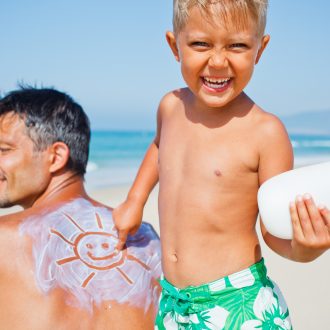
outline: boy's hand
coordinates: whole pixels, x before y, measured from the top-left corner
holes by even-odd
[[[121,250],[124,248],[128,235],[134,235],[138,230],[141,224],[143,212],[143,205],[141,205],[135,201],[130,200],[126,200],[126,201],[113,210],[113,218],[115,226],[118,232],[118,237],[119,241],[116,247],[117,250]]]
[[[298,261],[307,262],[315,259],[328,249],[330,248],[330,211],[324,206],[317,207],[310,195],[306,194],[307,195],[297,197],[296,202],[290,204],[290,211],[293,228],[292,250],[294,258]]]

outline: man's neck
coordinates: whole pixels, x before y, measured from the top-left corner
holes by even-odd
[[[88,198],[87,194],[84,187],[83,177],[76,174],[69,172],[67,172],[53,177],[49,185],[46,190],[41,196],[37,197],[30,207],[34,207],[41,208],[45,206],[57,205],[57,204],[69,201],[76,198]]]

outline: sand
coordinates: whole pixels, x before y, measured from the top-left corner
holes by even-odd
[[[280,287],[285,297],[289,307],[294,328],[300,330],[325,330],[330,328],[330,316],[329,312],[330,308],[330,251],[327,252],[315,261],[305,264],[292,262],[281,257],[270,250],[263,242],[262,238],[260,239],[263,253],[270,276]],[[121,203],[124,199],[130,186],[125,186],[115,186],[103,190],[87,191],[93,198],[107,205],[114,207]],[[152,193],[145,208],[144,215],[144,220],[150,222],[159,233],[159,228],[157,208],[157,187]],[[13,208],[0,210],[0,214],[4,214],[17,211],[20,208]]]

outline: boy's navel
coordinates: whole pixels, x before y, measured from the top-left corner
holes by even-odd
[[[172,262],[177,262],[178,260],[176,253],[174,253],[169,256],[169,257]]]

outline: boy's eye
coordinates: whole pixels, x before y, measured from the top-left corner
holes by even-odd
[[[199,41],[194,41],[196,42],[192,42],[191,45],[195,47],[199,47],[203,48],[202,47],[204,48],[209,46],[209,44],[205,42]]]
[[[9,149],[11,148],[1,147],[0,147],[0,151],[1,153],[5,153],[11,150]]]
[[[243,43],[234,43],[230,45],[230,48],[247,48],[247,45]]]

